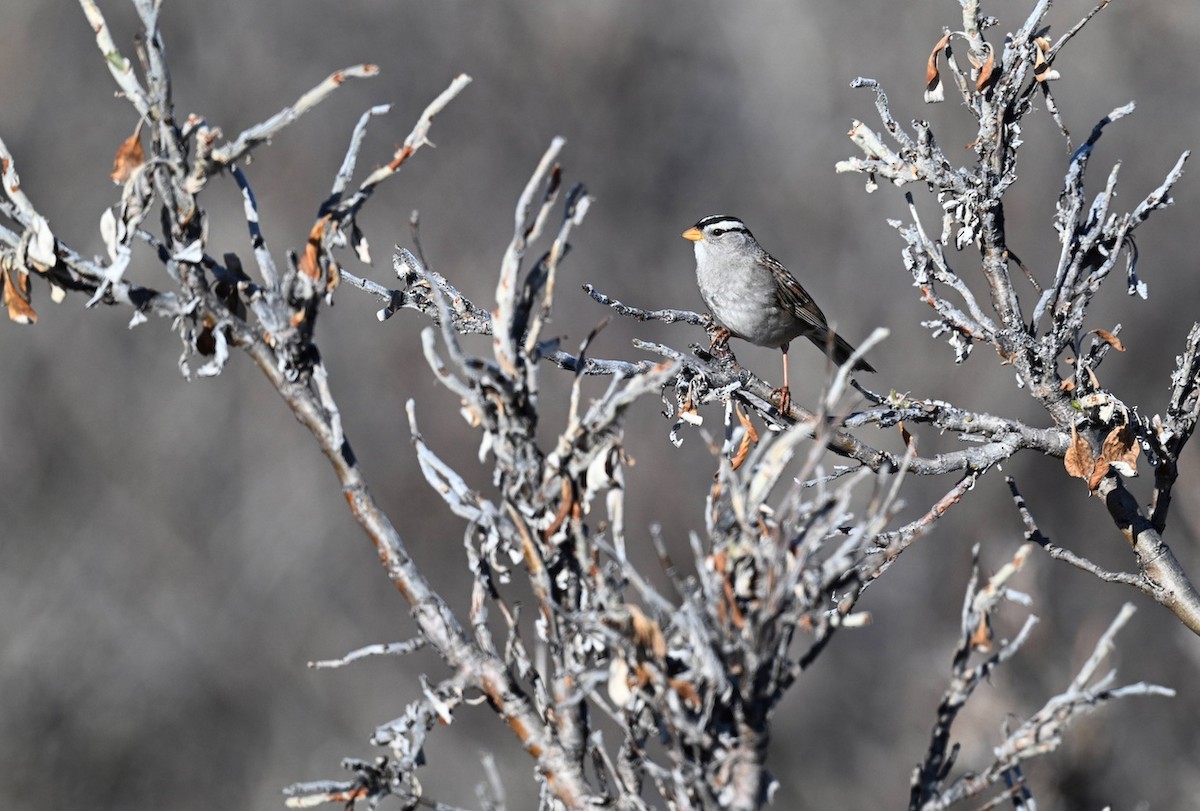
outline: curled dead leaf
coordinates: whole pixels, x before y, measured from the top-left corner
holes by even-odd
[[[759,436],[750,419],[735,402],[734,406],[735,412],[744,431],[739,447],[731,461],[732,469],[737,470],[744,462],[751,448],[759,442]]]
[[[937,57],[948,48],[951,34],[947,32],[935,45],[928,59],[925,83],[924,99],[926,103],[937,103],[944,100],[944,90],[937,64]]]
[[[549,540],[557,533],[570,513],[575,501],[570,479],[563,476],[560,493],[560,505],[551,523],[542,533],[543,540]]]
[[[145,153],[140,138],[142,122],[139,120],[134,132],[122,142],[115,155],[112,172],[110,176],[114,183],[121,184],[125,183],[139,167],[145,163]]]
[[[631,614],[634,638],[638,645],[653,653],[656,660],[663,661],[666,656],[666,642],[658,623],[646,616],[644,612],[636,605],[630,604],[628,608]]]
[[[1094,329],[1090,331],[1118,352],[1122,352],[1126,351],[1124,345],[1114,333],[1101,329]]]
[[[994,48],[989,44],[987,44],[987,56],[981,64],[976,64],[975,67],[980,71],[976,83],[976,91],[983,91],[991,82],[993,77],[995,64],[994,55]]]
[[[334,291],[340,283],[340,266],[338,263],[331,261],[329,273],[325,287],[325,293],[327,298],[332,297]]]
[[[1109,462],[1104,460],[1098,460],[1095,465],[1090,476],[1088,478],[1088,486],[1090,492],[1095,492],[1104,478],[1108,474],[1110,467]]]
[[[1072,433],[1071,442],[1064,456],[1064,465],[1069,475],[1080,478],[1089,479],[1095,466],[1095,462],[1090,447],[1085,439],[1072,426]]]
[[[970,644],[973,650],[980,653],[985,653],[990,652],[992,645],[993,633],[988,615],[984,614],[980,619],[970,638]]]
[[[1103,441],[1099,457],[1093,457],[1090,446],[1076,431],[1072,429],[1072,441],[1064,457],[1064,465],[1070,475],[1087,480],[1090,491],[1095,492],[1106,475],[1112,470],[1123,476],[1132,477],[1137,475],[1137,459],[1140,453],[1140,445],[1131,425],[1127,423],[1112,429]]]
[[[723,583],[723,594],[724,598],[723,603],[728,610],[728,621],[736,628],[740,630],[744,629],[746,624],[746,620],[739,603],[733,584],[728,576]]]
[[[322,248],[322,242],[326,226],[331,216],[326,215],[317,220],[310,232],[307,239],[304,254],[299,263],[298,267],[299,271],[312,280],[317,281],[321,276],[320,259]]]
[[[37,323],[37,314],[30,304],[30,288],[29,275],[27,271],[17,270],[15,283],[9,268],[0,264],[0,284],[3,288],[3,303],[7,310],[9,319],[19,324],[28,325]]]
[[[685,680],[680,678],[668,678],[668,684],[672,690],[694,710],[699,710],[703,705],[703,698],[699,690],[694,683]]]
[[[1101,451],[1101,461],[1110,465],[1122,475],[1128,477],[1137,476],[1137,461],[1140,451],[1140,445],[1130,424],[1126,423],[1113,429],[1104,440]]]
[[[1044,55],[1049,52],[1051,46],[1050,41],[1043,36],[1034,40],[1036,47],[1034,54],[1034,74],[1036,82],[1046,82],[1060,78],[1059,72],[1051,67]]]
[[[689,397],[679,406],[678,416],[681,421],[697,426],[703,424],[703,417],[699,412],[695,402]]]

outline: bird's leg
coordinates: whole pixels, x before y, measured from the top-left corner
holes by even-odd
[[[785,415],[789,414],[791,401],[788,374],[788,345],[786,344],[782,347],[783,361],[783,383],[782,387],[772,390],[771,395],[772,399],[778,398],[779,411]]]
[[[729,342],[732,335],[731,331],[717,324],[713,321],[706,328],[712,336],[709,350],[715,357],[724,361],[732,358],[732,352],[729,347]]]
[[[724,327],[717,326],[713,333],[712,340],[710,346],[710,351],[718,351],[726,348],[732,335],[730,331]]]

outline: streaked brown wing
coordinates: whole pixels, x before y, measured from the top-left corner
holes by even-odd
[[[783,265],[769,255],[765,262],[777,281],[777,292],[781,306],[795,314],[800,319],[816,327],[827,328],[826,318],[813,299]]]

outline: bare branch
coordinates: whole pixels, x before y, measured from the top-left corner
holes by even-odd
[[[1005,478],[1012,494],[1014,502],[1026,527],[1025,536],[1026,540],[1036,543],[1044,549],[1052,558],[1066,562],[1107,582],[1113,582],[1133,586],[1155,598],[1157,590],[1141,576],[1120,572],[1109,572],[1093,562],[1055,544],[1041,532],[1018,489],[1015,480],[1011,477]]]
[[[1008,593],[1002,582],[1019,568],[1031,545],[1025,544],[1011,565],[1002,569],[980,593],[969,589],[959,647],[955,656],[954,677],[938,711],[933,740],[922,766],[914,772],[909,809],[934,811],[977,796],[1003,781],[1006,785],[1000,798],[1012,796],[1015,791],[1027,792],[1019,771],[1020,763],[1057,749],[1068,726],[1089,711],[1113,699],[1143,695],[1174,696],[1174,690],[1156,685],[1139,683],[1113,689],[1114,671],[1089,686],[1102,660],[1113,650],[1113,637],[1133,614],[1133,606],[1126,604],[1097,642],[1093,652],[1064,692],[1048,700],[1045,705],[1012,731],[1001,744],[993,749],[995,761],[980,773],[967,772],[945,786],[959,749],[949,747],[950,729],[957,714],[973,690],[992,669],[1015,653],[1027,636],[1035,618],[1031,616],[1014,642],[1005,644],[975,668],[965,667],[972,647],[991,642],[985,612],[994,609],[997,600]]]
[[[142,87],[133,71],[131,62],[121,54],[112,39],[110,31],[103,15],[92,0],[80,0],[80,4],[95,34],[97,45],[111,74],[125,96],[143,118],[149,118],[151,103],[146,91]]]
[[[378,185],[399,172],[405,163],[423,146],[432,144],[427,137],[434,119],[472,80],[467,74],[457,74],[447,88],[426,106],[414,127],[394,154],[389,162],[373,171],[360,185],[358,191],[352,196],[332,207],[331,212],[337,220],[342,221],[352,217],[370,197]]]
[[[1024,644],[1037,621],[1037,616],[1029,615],[1015,639],[1006,642],[975,666],[968,665],[972,651],[990,649],[990,616],[1008,594],[1005,583],[1023,567],[1031,547],[1027,544],[1020,548],[1012,560],[979,588],[979,546],[974,547],[973,571],[964,600],[958,645],[953,657],[951,681],[939,705],[930,745],[922,762],[913,773],[909,806],[911,811],[946,807],[959,798],[949,799],[945,795],[954,789],[953,785],[948,791],[942,787],[955,763],[958,748],[950,745],[951,729],[958,715],[975,690],[998,666],[1012,657]]]
[[[629,306],[598,291],[590,284],[584,284],[583,289],[589,296],[602,305],[610,307],[622,316],[630,317],[640,321],[654,320],[669,324],[679,322],[701,326],[708,328],[712,323],[710,318],[691,311],[674,309],[645,310],[637,307]]]
[[[340,198],[353,176],[357,161],[370,119],[388,113],[391,109],[391,104],[381,104],[371,108],[361,115],[354,129],[342,163],[336,175],[331,190],[331,197]]]
[[[325,100],[349,79],[372,78],[378,75],[379,67],[371,64],[359,64],[334,72],[320,83],[299,97],[296,102],[280,111],[270,118],[241,132],[234,140],[214,149],[211,154],[213,169],[230,166],[242,158],[258,145],[269,141],[282,130]]]
[[[308,667],[315,669],[326,669],[339,668],[361,659],[377,656],[401,656],[423,648],[427,642],[422,636],[402,642],[370,645],[351,652],[337,659],[309,661]]]

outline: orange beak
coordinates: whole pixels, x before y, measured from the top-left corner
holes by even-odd
[[[681,234],[682,237],[692,242],[700,241],[704,239],[703,233],[695,227],[692,227]]]

